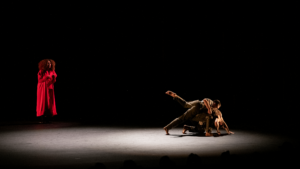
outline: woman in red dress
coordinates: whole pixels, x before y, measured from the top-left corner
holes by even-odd
[[[47,123],[52,116],[57,115],[56,108],[54,90],[54,84],[56,80],[57,75],[55,71],[55,64],[54,60],[49,59],[45,59],[40,61],[38,65],[39,69],[38,75],[37,94],[37,105],[36,107],[37,117],[42,117],[42,123]]]

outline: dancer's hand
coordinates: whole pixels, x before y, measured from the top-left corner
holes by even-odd
[[[234,132],[229,131],[228,134],[234,134]]]
[[[171,96],[174,97],[177,95],[175,93],[171,91],[167,91],[166,94]]]

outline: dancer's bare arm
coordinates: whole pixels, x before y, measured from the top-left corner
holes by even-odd
[[[207,100],[205,99],[203,99],[203,101],[205,105],[208,110],[208,114],[212,114],[212,111],[210,106]]]
[[[222,123],[224,123],[226,132],[229,134],[233,134],[235,133],[230,131],[228,126],[222,117]]]

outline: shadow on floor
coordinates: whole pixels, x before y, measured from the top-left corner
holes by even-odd
[[[197,137],[208,137],[204,135],[206,134],[204,133],[190,132],[192,134],[170,134],[170,136],[183,137],[188,137],[186,136],[190,137],[188,136]],[[211,133],[214,135],[210,137],[220,137],[230,135],[228,134],[223,134],[219,135],[216,133]]]

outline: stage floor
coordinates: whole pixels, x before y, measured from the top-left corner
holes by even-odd
[[[230,154],[243,155],[258,153],[276,153],[283,144],[287,142],[295,148],[299,150],[298,140],[291,136],[258,131],[244,130],[236,128],[230,129],[236,134],[232,135],[227,135],[225,131],[221,130],[223,135],[218,137],[207,137],[193,133],[182,134],[182,128],[180,127],[170,130],[170,135],[165,135],[165,131],[161,127],[121,126],[116,126],[90,125],[73,122],[53,122],[49,124],[26,123],[22,124],[4,124],[0,125],[0,166],[5,167],[48,168],[87,168],[91,167],[98,162],[105,164],[108,169],[113,168],[121,168],[125,160],[131,160],[135,161],[137,165],[145,168],[158,167],[161,156],[169,156],[172,161],[178,166],[185,166],[189,153],[194,153],[201,157],[204,164],[211,164],[218,163],[221,153],[230,150]]]

